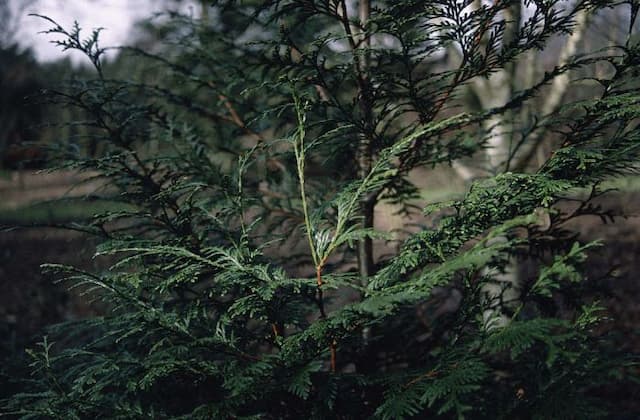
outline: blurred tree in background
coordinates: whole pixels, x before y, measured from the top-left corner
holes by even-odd
[[[0,100],[0,126],[3,130],[0,134],[0,155],[2,155],[2,167],[19,167],[21,161],[31,161],[40,157],[38,149],[32,149],[31,153],[20,148],[26,141],[33,141],[37,134],[33,134],[32,128],[41,122],[43,116],[42,107],[27,101],[30,96],[33,102],[35,95],[39,94],[43,86],[40,78],[38,65],[29,50],[22,51],[16,44],[10,46],[0,47],[0,89],[2,93]]]
[[[19,160],[29,160],[20,156],[24,151],[19,148],[23,142],[33,140],[35,134],[29,130],[41,121],[42,115],[41,107],[27,101],[27,97],[33,97],[38,94],[43,86],[40,77],[38,65],[30,51],[22,49],[15,41],[15,36],[17,21],[16,14],[8,0],[2,0],[0,4],[0,90],[2,94],[0,98],[0,153],[2,167],[16,167]],[[38,158],[34,155],[30,158]]]

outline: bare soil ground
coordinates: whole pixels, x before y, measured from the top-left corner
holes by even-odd
[[[0,178],[0,208],[5,209],[16,209],[35,202],[56,198],[69,197],[78,197],[94,191],[98,188],[99,184],[95,181],[82,184],[77,184],[81,181],[86,180],[93,175],[87,173],[80,175],[78,173],[69,171],[59,171],[54,173],[50,173],[30,171],[13,171],[5,178]]]
[[[93,241],[81,234],[50,229],[35,229],[0,233],[0,322],[11,335],[15,334],[15,346],[21,345],[45,326],[54,323],[95,314],[99,308],[77,293],[70,293],[67,289],[67,285],[55,283],[55,278],[42,272],[40,265],[46,263],[54,263],[77,266],[89,270],[98,270],[99,266],[92,256],[95,251]]]

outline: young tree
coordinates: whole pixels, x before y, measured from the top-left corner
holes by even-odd
[[[302,1],[215,1],[201,19],[177,16],[162,30],[170,47],[159,54],[125,48],[148,65],[163,68],[151,78],[115,80],[103,60],[97,31],[84,41],[77,26],[68,31],[51,20],[53,33],[66,35],[63,48],[84,50],[96,69],[96,80],[76,81],[54,96],[87,112],[104,154],[96,157],[64,152],[65,167],[94,172],[108,182],[103,198],[128,204],[122,211],[97,215],[85,229],[103,240],[97,254],[114,255],[115,263],[107,273],[91,273],[56,265],[46,266],[78,285],[86,285],[114,306],[108,316],[56,326],[33,354],[35,379],[26,390],[7,401],[9,410],[27,416],[73,417],[296,418],[310,414],[318,418],[497,417],[579,418],[620,413],[598,398],[598,388],[630,380],[629,362],[609,347],[610,340],[594,331],[604,309],[586,299],[578,300],[569,315],[562,318],[553,298],[574,289],[589,276],[580,271],[594,243],[583,243],[567,228],[567,222],[585,214],[609,215],[591,204],[601,181],[631,171],[639,153],[637,69],[640,48],[634,43],[571,59],[509,96],[506,103],[475,112],[460,112],[465,88],[513,66],[529,51],[543,48],[552,36],[568,34],[579,16],[608,6],[630,7],[630,32],[639,7],[635,3],[534,1],[525,4],[530,14],[515,32],[505,18],[516,3],[508,0],[482,4],[466,1],[379,1],[308,0]],[[593,67],[597,62],[611,67],[609,77],[596,79],[593,97],[570,105],[544,123],[556,130],[561,146],[534,174],[506,172],[473,183],[463,198],[426,207],[425,214],[437,216],[430,227],[426,217],[394,254],[378,258],[373,248],[386,234],[374,230],[374,207],[387,199],[414,216],[419,191],[408,176],[417,168],[448,165],[487,146],[487,122],[517,111],[568,70]],[[486,291],[515,254],[536,258],[541,268],[523,282],[516,300],[487,299]],[[498,308],[508,321],[494,326],[482,315]],[[556,205],[566,199],[581,200],[580,206],[569,214]],[[584,201],[576,193],[592,191]]]

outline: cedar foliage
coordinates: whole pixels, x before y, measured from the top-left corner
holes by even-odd
[[[526,2],[531,13],[511,43],[501,42],[507,24],[499,12],[514,5],[508,0],[473,7],[472,1],[373,1],[365,20],[339,0],[299,1],[214,1],[207,22],[176,14],[162,31],[168,43],[178,47],[156,52],[124,48],[149,70],[138,78],[109,72],[96,31],[84,40],[78,25],[68,30],[49,19],[52,33],[65,35],[62,48],[84,51],[97,70],[94,80],[77,80],[49,93],[51,101],[86,111],[88,120],[70,122],[90,127],[86,141],[99,142],[101,155],[92,157],[80,147],[58,149],[62,167],[92,172],[107,183],[96,199],[123,202],[123,210],[97,215],[86,225],[73,225],[100,238],[99,255],[111,255],[114,262],[108,271],[95,273],[58,265],[44,266],[69,284],[111,304],[106,316],[54,325],[37,349],[30,350],[32,374],[19,393],[4,401],[5,411],[26,418],[407,418],[586,418],[622,414],[600,397],[606,386],[632,380],[632,359],[615,351],[608,336],[596,332],[605,310],[585,296],[560,312],[555,297],[579,289],[589,276],[581,270],[590,250],[602,244],[582,242],[566,223],[586,213],[612,217],[590,201],[602,194],[600,182],[633,171],[639,152],[639,91],[633,79],[640,63],[640,46],[632,43],[574,58],[569,65],[553,69],[498,109],[462,113],[462,88],[472,80],[517,62],[530,49],[544,49],[551,37],[569,33],[578,10],[631,6],[631,31],[639,5],[633,2],[579,1],[574,4],[553,0]],[[544,120],[544,126],[523,127],[515,134],[522,145],[535,130],[545,128],[561,138],[553,155],[534,173],[505,172],[474,182],[460,199],[426,207],[423,216],[414,209],[419,192],[407,176],[413,168],[448,164],[482,150],[486,142],[481,123],[491,116],[528,107],[550,80],[571,69],[588,67],[608,62],[611,77],[594,80],[593,95]],[[401,205],[422,228],[407,233],[397,253],[372,261],[371,246],[387,236],[372,229],[373,206],[384,199]],[[518,301],[490,308],[484,292],[514,256],[527,256],[541,265],[536,275],[523,281]],[[461,297],[454,310],[438,313],[444,291],[456,291]],[[482,315],[490,310],[507,312],[506,324],[493,324]],[[564,200],[582,200],[576,211],[566,213],[553,206]],[[449,51],[457,51],[460,59],[448,61]]]

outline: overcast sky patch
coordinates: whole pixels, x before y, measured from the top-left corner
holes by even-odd
[[[51,61],[69,56],[76,63],[88,61],[81,53],[74,51],[67,51],[63,53],[60,47],[51,42],[63,38],[55,34],[47,34],[39,33],[52,27],[51,23],[40,18],[27,15],[33,13],[47,16],[53,19],[66,29],[70,29],[76,20],[82,29],[83,38],[90,36],[92,29],[103,27],[100,37],[100,45],[104,47],[109,46],[119,46],[128,43],[134,23],[163,9],[163,2],[151,0],[37,0],[23,11],[19,18],[19,28],[15,38],[23,47],[31,47],[39,61]],[[191,2],[186,2],[181,6],[187,12]],[[19,4],[20,0],[13,0]],[[109,54],[115,54],[114,50]]]

